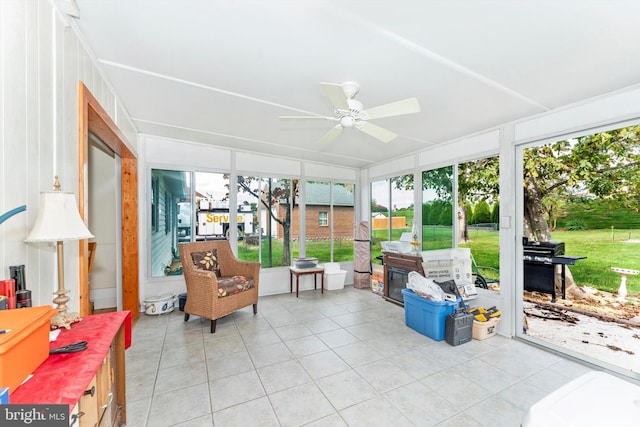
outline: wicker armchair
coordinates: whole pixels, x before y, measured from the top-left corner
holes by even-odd
[[[215,240],[184,243],[179,244],[182,267],[187,290],[187,297],[184,309],[185,314],[184,321],[188,320],[191,314],[211,320],[211,333],[215,332],[217,319],[252,304],[254,314],[257,314],[258,292],[258,286],[260,267],[260,263],[241,261],[235,257],[227,240]],[[214,260],[212,266],[211,259],[212,252]]]

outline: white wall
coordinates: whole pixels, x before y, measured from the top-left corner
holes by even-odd
[[[88,222],[91,226],[91,232],[95,237],[89,240],[97,243],[92,271],[89,277],[90,283],[90,297],[96,309],[117,307],[117,292],[121,292],[121,276],[118,267],[121,256],[121,249],[118,237],[121,233],[120,210],[120,183],[117,178],[120,174],[115,155],[99,140],[95,141],[90,136],[89,149],[89,167],[88,192],[89,214]]]
[[[54,247],[43,244],[27,244],[23,242],[35,220],[38,210],[39,192],[52,190],[54,176],[59,175],[63,191],[77,193],[78,179],[78,92],[78,81],[82,80],[114,120],[131,143],[136,142],[136,129],[119,104],[116,97],[73,30],[66,25],[66,17],[58,14],[51,2],[46,0],[1,0],[0,8],[0,214],[25,204],[28,210],[11,218],[0,226],[0,278],[9,277],[9,266],[25,264],[27,288],[31,290],[34,305],[50,304],[56,287],[56,260]],[[78,244],[68,242],[65,246],[65,287],[71,291],[70,311],[78,311],[79,275]]]

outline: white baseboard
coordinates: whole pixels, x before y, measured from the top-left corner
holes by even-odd
[[[112,308],[117,307],[117,296],[116,294],[117,290],[114,286],[114,288],[91,289],[90,294],[90,298],[93,303],[94,310],[95,309]]]

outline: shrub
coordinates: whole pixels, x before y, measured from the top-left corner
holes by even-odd
[[[582,219],[573,219],[568,222],[567,223],[567,229],[570,230],[574,231],[583,230],[586,228],[585,223]]]
[[[474,207],[473,220],[473,224],[491,223],[491,218],[490,209],[488,203],[484,200],[480,200]]]
[[[499,203],[497,202],[495,202],[492,209],[491,214],[491,223],[495,223],[495,224],[499,223]]]

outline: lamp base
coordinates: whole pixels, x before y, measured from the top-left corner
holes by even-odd
[[[72,323],[78,322],[82,320],[79,313],[68,312],[64,312],[56,315],[50,320],[50,325],[51,329],[57,329],[63,327],[66,329],[70,329]]]

